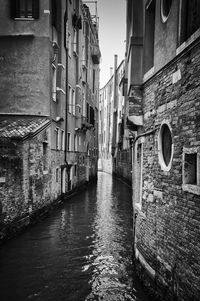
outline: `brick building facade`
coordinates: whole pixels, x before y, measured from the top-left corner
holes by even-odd
[[[160,300],[199,300],[200,296],[199,282],[200,276],[200,220],[199,216],[200,204],[200,154],[200,129],[199,125],[200,115],[199,89],[200,77],[200,28],[200,6],[198,1],[188,1],[184,0],[176,1],[136,1],[127,1],[127,50],[126,54],[127,90],[129,104],[128,123],[132,135],[133,173],[134,241],[134,248],[137,268],[141,274],[146,275],[143,279],[146,284]]]

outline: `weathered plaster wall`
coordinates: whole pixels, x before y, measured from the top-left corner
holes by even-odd
[[[0,42],[1,46],[0,53],[1,62],[0,73],[0,113],[18,114],[17,113],[33,115],[50,115],[50,86],[49,69],[50,59],[49,38],[37,38],[32,36],[26,37],[4,37],[0,36]]]

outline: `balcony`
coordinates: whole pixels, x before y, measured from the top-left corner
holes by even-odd
[[[91,45],[91,54],[92,60],[94,64],[98,64],[100,63],[100,59],[101,55],[99,48],[99,45],[95,44],[97,45]]]
[[[88,118],[87,117],[83,117],[82,115],[81,120],[81,129],[86,131],[87,130],[91,129],[92,127],[92,125],[88,122]]]

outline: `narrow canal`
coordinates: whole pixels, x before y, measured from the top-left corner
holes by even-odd
[[[144,294],[134,274],[131,262],[132,215],[131,198],[131,191],[127,185],[104,173],[99,173],[97,184],[66,202],[64,205],[40,223],[32,227],[19,236],[0,247],[0,301],[9,301],[37,300],[42,301],[87,301],[91,300],[118,301],[130,300],[145,301],[149,300]]]

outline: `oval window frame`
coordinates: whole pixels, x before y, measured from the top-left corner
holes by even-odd
[[[160,8],[161,12],[161,18],[163,23],[164,23],[168,20],[170,13],[172,5],[173,0],[161,0],[161,10]],[[170,7],[167,16],[164,12],[164,2],[166,2],[167,1],[171,1]]]
[[[170,125],[169,121],[165,120],[161,123],[160,129],[158,135],[158,153],[159,163],[163,171],[169,171],[171,169],[173,157],[174,151],[173,137],[172,133],[172,129]],[[165,126],[167,126],[170,132],[171,136],[171,142],[172,140],[171,147],[171,156],[168,165],[166,163],[163,154],[163,145],[162,147],[163,141],[163,131]]]

